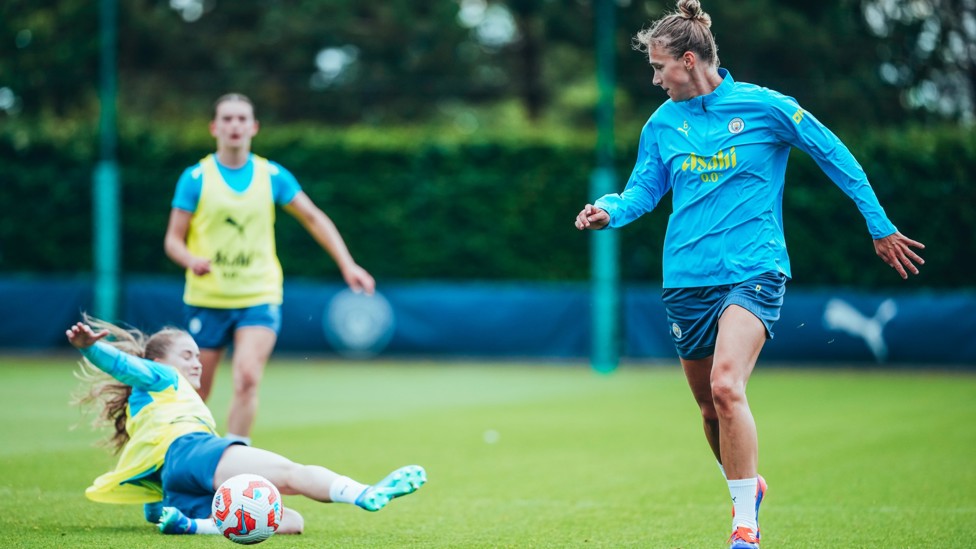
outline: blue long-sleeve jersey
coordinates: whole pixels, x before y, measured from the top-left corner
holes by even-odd
[[[637,161],[624,191],[599,198],[594,205],[610,213],[610,228],[622,227],[653,209],[667,192],[673,189],[673,206],[664,243],[663,284],[665,288],[697,287],[736,283],[765,272],[777,271],[791,277],[782,219],[782,202],[786,166],[791,147],[796,147],[810,155],[837,186],[853,199],[865,219],[872,238],[881,238],[897,232],[895,226],[888,220],[863,170],[845,145],[827,128],[799,106],[794,99],[753,84],[736,82],[726,69],[718,69],[724,81],[712,93],[681,102],[668,100],[655,111],[642,130]]]

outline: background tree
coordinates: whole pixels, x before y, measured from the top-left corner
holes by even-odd
[[[128,269],[173,270],[158,249],[174,181],[178,171],[213,147],[205,126],[215,97],[232,89],[253,95],[263,127],[259,150],[293,169],[310,193],[333,206],[337,222],[365,228],[350,236],[350,244],[372,265],[388,264],[387,276],[585,277],[570,258],[584,255],[585,240],[564,241],[564,212],[585,200],[594,147],[595,63],[593,0],[460,0],[420,3],[414,0],[309,2],[242,0],[128,0],[119,3],[119,151],[125,219],[123,242]],[[955,228],[973,226],[966,175],[974,150],[967,128],[932,115],[926,124],[907,124],[927,114],[900,102],[900,89],[882,79],[881,54],[904,42],[905,35],[873,35],[862,13],[865,0],[744,0],[734,3],[706,0],[724,64],[738,79],[768,86],[793,96],[844,137],[871,176],[892,218],[900,221],[902,231],[930,243]],[[0,184],[5,204],[27,203],[46,193],[39,206],[0,218],[0,269],[71,272],[90,268],[90,187],[97,150],[98,13],[88,0],[9,0],[0,5]],[[673,0],[648,2],[618,0],[616,36],[618,175],[629,174],[640,127],[666,96],[652,86],[646,58],[630,47],[637,30],[674,8]],[[791,247],[820,251],[824,226],[851,227],[857,215],[804,154],[792,163],[784,207],[792,210]],[[668,209],[665,205],[647,221],[624,229],[623,274],[633,281],[659,277],[660,245]],[[830,247],[842,260],[841,282],[886,283],[871,250],[841,231]],[[927,251],[928,269],[941,284],[957,284],[967,273],[949,268],[957,249],[946,244]],[[300,228],[284,224],[281,235],[296,270],[312,243]],[[796,255],[793,266],[810,282],[832,283],[817,268],[823,259]],[[433,221],[416,230],[402,232],[403,223],[418,215]],[[916,213],[947,210],[936,218]],[[973,16],[961,15],[964,29]]]
[[[706,1],[702,5],[713,18],[712,30],[716,37],[721,64],[730,70],[735,78],[768,87],[794,97],[807,109],[838,131],[861,128],[870,125],[890,126],[908,122],[910,117],[900,103],[897,90],[885,85],[879,77],[877,51],[881,41],[868,32],[856,1],[838,0],[811,2],[804,0],[752,0],[737,2]],[[651,77],[646,58],[628,50],[631,42],[621,40],[619,77],[621,87],[629,92],[640,106],[638,110],[648,114],[664,97],[650,90]],[[622,32],[632,37],[640,27],[659,17],[663,11],[673,9],[673,2],[637,2],[621,10],[618,21]]]
[[[884,39],[884,46],[880,50],[882,76],[886,82],[902,90],[904,102],[910,107],[968,123],[974,122],[974,91],[976,87],[976,0],[864,0],[862,5],[865,19],[874,34]]]
[[[188,0],[134,0],[119,3],[119,120],[149,120],[197,124],[193,117],[208,117],[213,99],[230,88],[253,95],[263,122],[302,121],[340,125],[444,122],[473,131],[520,118],[529,126],[569,129],[593,127],[592,110],[596,102],[593,0],[461,0],[419,3],[412,0],[303,2]],[[833,0],[816,3],[798,0],[743,0],[739,2],[706,2],[723,60],[737,78],[762,84],[791,95],[835,128],[898,124],[914,117],[900,102],[898,90],[880,77],[909,74],[895,62],[903,36],[891,18],[883,38],[869,32],[860,0]],[[96,4],[82,0],[9,0],[0,9],[0,113],[27,117],[85,115],[95,121],[98,42]],[[617,0],[618,127],[629,135],[628,123],[640,125],[664,97],[652,89],[646,58],[631,49],[631,37],[642,27],[674,7],[673,2]],[[967,0],[943,0],[932,5],[954,4],[965,7],[956,31],[939,34],[948,46],[959,42],[972,18]],[[920,4],[906,0],[864,0],[864,11],[877,29],[877,14],[905,15],[883,6]],[[918,70],[934,64],[919,58]]]
[[[76,0],[55,1],[6,0],[0,6],[0,117],[23,114],[29,116],[45,115],[68,117],[89,111],[98,94],[95,88],[98,47],[98,3]]]

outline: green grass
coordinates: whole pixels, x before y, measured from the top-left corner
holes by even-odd
[[[306,516],[306,533],[301,536],[275,536],[262,547],[476,548],[480,547],[721,548],[730,528],[729,496],[701,433],[697,409],[677,366],[625,366],[612,375],[598,375],[581,365],[378,362],[345,363],[276,358],[266,374],[254,443],[300,462],[321,464],[365,482],[375,481],[395,467],[415,462],[428,468],[429,482],[421,491],[374,515],[347,505],[326,505],[287,495],[284,502]],[[785,369],[760,365],[749,387],[750,401],[760,429],[761,470],[771,486],[761,514],[765,548],[956,548],[976,546],[976,376],[966,373]],[[98,439],[77,410],[68,406],[75,355],[0,358],[0,523],[3,547],[231,547],[230,542],[214,537],[163,537],[142,520],[140,507],[90,503],[82,494],[90,481],[113,464],[113,457],[92,444]],[[230,378],[225,365],[212,406],[219,423],[225,419]],[[485,442],[489,431],[499,434],[496,443]]]

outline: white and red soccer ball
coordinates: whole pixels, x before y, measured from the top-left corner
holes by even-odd
[[[212,517],[220,533],[233,542],[243,544],[256,544],[268,539],[276,532],[281,522],[283,509],[280,493],[276,487],[264,477],[253,474],[241,474],[228,479],[218,487],[212,502]]]

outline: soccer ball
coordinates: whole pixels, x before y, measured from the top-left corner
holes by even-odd
[[[253,474],[241,474],[228,479],[217,489],[212,502],[212,516],[217,527],[223,536],[236,543],[245,544],[254,544],[262,542],[272,536],[278,530],[282,517],[283,508],[279,491],[270,481],[261,476]]]

